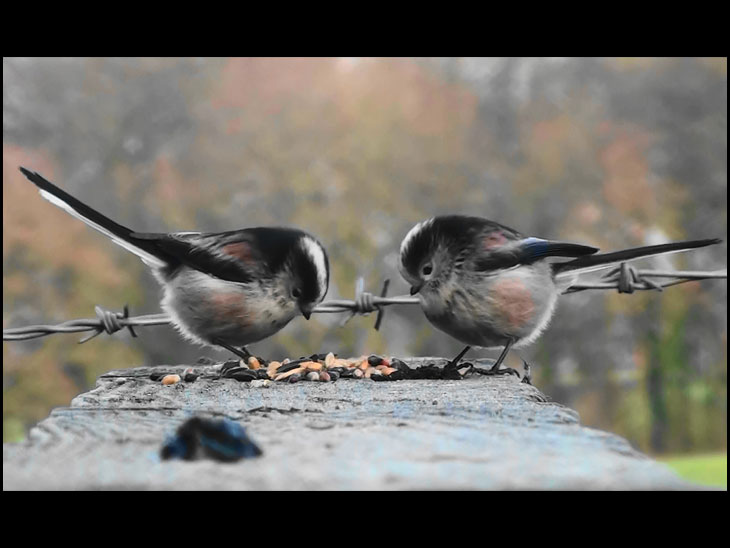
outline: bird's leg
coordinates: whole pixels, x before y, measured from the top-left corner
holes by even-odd
[[[466,346],[460,353],[445,366],[445,369],[456,369],[458,364],[458,363],[465,354],[469,351],[471,347],[470,346]]]
[[[514,344],[514,339],[509,339],[506,344],[502,352],[497,360],[491,368],[487,370],[481,369],[477,369],[478,373],[486,375],[496,375],[511,374],[515,375],[519,377],[519,373],[513,368],[508,368],[500,369],[500,366],[503,362],[512,345]]]
[[[244,345],[238,349],[237,348],[222,342],[219,340],[214,341],[215,344],[224,348],[236,355],[240,358],[247,362],[251,354]]]
[[[228,350],[240,358],[244,360],[245,363],[248,363],[248,359],[252,356],[245,346],[241,347],[240,350],[217,339],[212,342],[217,345],[222,347]],[[221,374],[223,374],[226,370],[239,365],[237,361],[229,362],[224,363],[221,369]]]

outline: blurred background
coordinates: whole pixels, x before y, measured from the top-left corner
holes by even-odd
[[[727,236],[727,59],[458,58],[32,59],[3,59],[3,327],[12,327],[93,317],[94,304],[117,310],[129,303],[133,315],[159,312],[159,287],[141,261],[41,198],[17,170],[20,164],[40,173],[124,225],[140,231],[198,230],[219,231],[258,225],[294,225],[316,234],[329,251],[332,272],[328,298],[353,298],[356,277],[365,276],[367,290],[378,293],[384,279],[391,278],[391,295],[408,293],[396,266],[398,244],[413,224],[432,215],[450,213],[481,215],[535,236],[594,244],[605,251],[672,240]],[[520,367],[520,355],[533,364],[534,384],[555,400],[578,410],[584,424],[624,435],[635,447],[655,455],[726,451],[727,436],[727,281],[710,280],[630,295],[595,291],[563,296],[551,326],[535,345],[511,354],[509,365]],[[98,374],[117,368],[193,361],[203,355],[225,359],[226,353],[193,347],[166,327],[137,328],[138,339],[123,332],[78,346],[80,336],[59,334],[31,341],[3,343],[3,440],[20,441],[32,425],[92,386]],[[357,317],[341,328],[339,315],[315,315],[310,323],[298,318],[277,335],[249,349],[270,359],[334,350],[343,356],[376,353],[454,357],[461,345],[431,326],[417,307],[389,307],[381,332],[373,331],[374,317]],[[726,268],[726,244],[637,264],[646,267],[711,270]],[[496,357],[498,352],[480,350],[470,357]]]

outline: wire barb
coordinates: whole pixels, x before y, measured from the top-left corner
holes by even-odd
[[[126,328],[136,338],[134,326],[166,325],[171,323],[170,317],[165,314],[155,314],[133,317],[129,317],[129,309],[126,304],[122,312],[112,312],[99,306],[95,307],[96,318],[72,320],[56,325],[41,325],[3,329],[3,341],[12,341],[34,339],[56,333],[93,332],[79,341],[80,344],[89,341],[103,332],[111,335]],[[632,293],[638,290],[662,290],[666,287],[696,280],[711,279],[727,279],[727,270],[709,271],[675,271],[639,270],[626,263],[622,263],[596,282],[576,283],[564,291],[565,294],[594,289],[600,290],[614,289],[621,293]],[[406,296],[386,297],[390,280],[385,280],[379,297],[364,291],[364,278],[360,277],[356,280],[355,293],[355,300],[335,300],[325,301],[312,310],[316,313],[335,313],[350,312],[340,325],[343,325],[356,315],[367,315],[373,312],[378,312],[374,328],[378,331],[383,319],[385,307],[392,305],[415,305],[421,303],[417,297]],[[657,282],[649,278],[668,278],[668,281]]]

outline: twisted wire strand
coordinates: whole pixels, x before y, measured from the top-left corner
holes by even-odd
[[[168,325],[172,321],[168,315],[161,313],[130,317],[128,308],[125,304],[124,312],[112,312],[99,306],[95,307],[96,318],[71,320],[55,325],[40,325],[3,329],[3,341],[25,340],[43,337],[55,333],[69,333],[93,331],[78,342],[84,343],[104,332],[111,335],[125,328],[136,338],[133,327],[163,325]],[[621,293],[631,293],[644,290],[663,290],[663,288],[687,282],[708,279],[727,279],[727,270],[707,271],[686,271],[638,270],[624,262],[597,281],[575,283],[563,292],[567,294],[588,290],[604,290],[613,289]],[[414,305],[421,304],[419,298],[405,295],[392,297],[386,297],[390,280],[385,280],[380,296],[376,296],[364,290],[364,278],[359,278],[356,283],[355,300],[341,299],[325,301],[313,309],[313,313],[335,313],[350,312],[341,324],[343,325],[356,315],[366,315],[377,311],[378,315],[374,327],[378,330],[382,321],[385,307],[395,305]],[[655,282],[649,278],[671,278],[667,281]]]

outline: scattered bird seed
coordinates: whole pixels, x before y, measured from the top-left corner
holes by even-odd
[[[242,370],[226,376],[232,378],[240,382],[250,382],[257,379],[259,377],[255,371],[247,370]]]
[[[167,375],[162,378],[161,381],[163,385],[170,385],[175,384],[181,381],[181,377],[179,375],[175,374],[170,374],[172,375]]]
[[[296,367],[288,371],[281,373],[275,377],[275,381],[283,380],[295,375],[299,375],[306,370],[304,367]]]
[[[406,372],[411,370],[413,369],[409,366],[403,361],[396,358],[394,358],[391,363],[391,366],[398,370]]]
[[[282,361],[269,361],[257,356],[251,356],[246,360],[230,360],[221,365],[219,377],[232,378],[241,382],[266,381],[272,380],[294,383],[301,381],[318,382],[330,382],[345,378],[366,378],[378,381],[390,381],[419,379],[450,380],[459,380],[472,373],[486,374],[486,370],[475,367],[471,362],[460,362],[457,367],[443,367],[439,364],[430,363],[414,369],[398,358],[374,355],[345,358],[338,358],[334,352],[314,354],[294,360],[285,357]],[[187,368],[183,375],[186,382],[194,382],[198,377],[191,368]],[[149,379],[160,380],[165,375],[153,373]],[[526,365],[524,382],[529,382],[529,365]],[[257,382],[256,386],[266,386]]]
[[[226,370],[223,374],[223,376],[229,378],[233,375],[237,373],[244,372],[250,372],[250,371],[247,367],[239,366],[235,366],[237,367],[232,367]]]
[[[294,361],[290,361],[286,363],[282,362],[282,365],[277,369],[277,373],[284,373],[300,367],[303,362],[310,361],[306,358],[302,358]]]
[[[393,373],[389,374],[387,378],[392,381],[401,380],[405,379],[406,377],[405,373],[402,370],[396,369]]]
[[[282,364],[281,362],[275,361],[271,361],[268,366],[267,369],[268,376],[273,378],[277,370]]]
[[[300,365],[308,370],[314,371],[318,371],[323,369],[323,364],[322,364],[318,362],[310,361],[306,361]]]
[[[367,359],[369,365],[374,367],[380,365],[382,362],[382,357],[375,355],[370,355]]]
[[[230,360],[223,363],[219,372],[220,375],[224,375],[226,371],[227,371],[233,368],[240,367],[241,367],[241,360]]]

